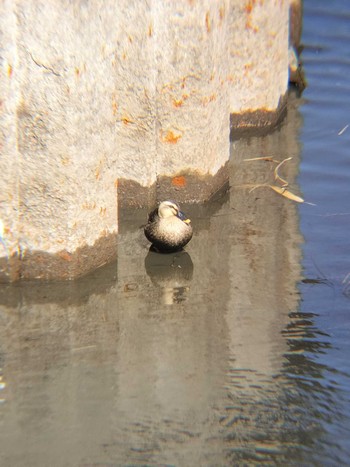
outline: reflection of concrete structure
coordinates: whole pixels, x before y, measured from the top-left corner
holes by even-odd
[[[275,376],[279,375],[283,367],[284,355],[288,349],[282,333],[289,321],[289,313],[298,307],[299,295],[296,286],[301,277],[301,252],[299,246],[302,240],[298,230],[298,215],[296,205],[266,187],[259,187],[260,184],[275,184],[273,168],[277,165],[264,161],[244,161],[255,157],[269,157],[281,161],[287,157],[294,158],[283,166],[283,175],[291,184],[291,191],[297,191],[295,181],[298,170],[300,149],[297,139],[300,121],[298,112],[293,98],[289,105],[286,119],[274,133],[263,138],[253,138],[235,141],[230,178],[231,190],[230,207],[232,211],[232,224],[229,275],[231,281],[229,302],[226,317],[229,346],[229,397],[232,404],[226,409],[225,420],[228,435],[235,434],[229,439],[233,459],[237,459],[234,453],[242,448],[242,439],[246,439],[245,448],[252,451],[252,459],[256,454],[261,462],[272,453],[278,454],[281,444],[278,435],[275,439],[270,433],[277,433],[284,430],[277,414],[282,410],[278,405],[279,391]],[[238,402],[244,400],[243,406]]]
[[[223,168],[229,157],[230,112],[234,117],[231,122],[234,128],[270,125],[284,106],[288,81],[288,26],[289,2],[225,0],[145,2],[106,0],[97,8],[92,2],[33,1],[1,3],[0,10],[2,54],[1,81],[1,99],[0,218],[2,223],[0,249],[0,280],[9,281],[21,278],[74,278],[116,258],[117,203],[147,204],[163,191],[158,185],[173,189],[179,199],[206,200],[224,182]]]
[[[231,323],[231,333],[237,334],[237,338],[245,340],[249,335],[252,342],[251,354],[242,355],[242,368],[246,367],[244,361],[256,358],[256,366],[264,371],[273,372],[274,359],[273,349],[269,349],[270,355],[264,355],[264,346],[260,346],[260,342],[271,341],[271,332],[274,336],[277,330],[281,330],[285,324],[286,312],[296,306],[295,284],[300,278],[300,251],[298,247],[302,239],[297,232],[298,221],[296,205],[277,194],[268,187],[258,185],[265,184],[276,185],[273,170],[277,165],[267,161],[243,161],[257,157],[269,157],[281,161],[289,157],[294,157],[283,166],[284,178],[290,181],[293,189],[298,169],[299,147],[295,139],[299,127],[296,110],[291,102],[286,120],[274,133],[263,138],[252,138],[235,142],[235,150],[232,162],[231,191],[231,208],[235,214],[233,220],[232,238],[233,244],[231,252],[232,257],[230,277],[234,285],[230,300],[231,306],[237,316]],[[242,332],[241,325],[248,333],[247,337]],[[254,346],[259,344],[259,352]]]
[[[0,448],[3,464],[32,466],[43,465],[139,464],[218,465],[237,464],[244,449],[276,450],[277,440],[270,434],[288,429],[276,423],[275,412],[278,408],[278,396],[274,376],[280,373],[286,346],[281,331],[288,321],[288,312],[297,307],[296,281],[300,278],[300,240],[296,205],[263,187],[252,192],[237,185],[244,183],[261,183],[271,176],[271,166],[264,162],[244,162],[242,159],[264,155],[280,158],[295,156],[283,174],[294,184],[299,154],[298,137],[299,115],[290,107],[287,119],[279,130],[267,137],[234,142],[237,159],[232,159],[231,189],[209,205],[186,209],[193,222],[195,234],[187,249],[185,268],[189,274],[178,275],[175,269],[173,286],[186,288],[181,300],[169,300],[172,265],[159,277],[153,269],[159,267],[159,263],[145,265],[149,246],[140,227],[146,219],[146,211],[123,212],[118,247],[118,263],[70,284],[49,284],[44,287],[6,287],[0,310],[0,365],[5,386],[0,393],[5,402],[0,405]],[[261,430],[270,435],[269,445]],[[21,290],[22,296],[12,294],[14,290]]]

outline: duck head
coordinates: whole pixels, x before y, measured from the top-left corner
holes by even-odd
[[[180,206],[174,201],[166,200],[168,201],[165,201],[161,202],[158,208],[158,214],[160,218],[167,218],[173,216],[177,217],[184,222],[188,224],[191,222],[186,216],[180,209]]]

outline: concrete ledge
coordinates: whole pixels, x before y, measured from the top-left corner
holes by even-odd
[[[273,111],[261,109],[254,111],[246,112],[242,114],[238,114],[232,113],[230,116],[230,128],[231,126],[230,137],[231,141],[244,137],[257,136],[261,136],[275,130],[273,129],[282,121],[286,114],[287,108],[287,94],[282,98],[280,100],[277,109]]]
[[[48,280],[58,279],[63,280],[67,280],[79,277],[106,264],[116,259],[117,255],[117,239],[116,235],[110,235],[99,239],[92,246],[86,245],[77,249],[71,253],[66,250],[62,250],[55,254],[51,254],[43,251],[27,251],[20,256],[17,254],[9,258],[0,258],[0,282],[13,282],[20,279],[27,280],[33,279]]]
[[[157,200],[174,199],[181,203],[202,203],[211,199],[228,181],[228,163],[224,164],[214,176],[209,174],[203,175],[199,174],[194,171],[187,171],[181,172],[172,177],[164,176],[159,176],[156,183],[149,187],[145,187],[132,180],[119,179],[118,184],[118,199],[120,208],[129,207],[149,207],[154,206]]]
[[[190,173],[183,172],[173,177],[166,177],[164,176],[158,177],[157,190],[157,199],[161,200],[166,199],[173,199],[177,200],[181,203],[195,203],[208,201],[220,190],[228,183],[229,176],[228,171],[228,162],[225,165],[221,167],[215,175],[201,175],[194,172]]]

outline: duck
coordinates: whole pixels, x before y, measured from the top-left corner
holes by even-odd
[[[158,207],[148,214],[148,221],[144,229],[145,236],[152,244],[152,248],[159,252],[172,252],[181,250],[192,238],[193,232],[190,219],[182,212],[178,203],[171,200],[161,201]]]

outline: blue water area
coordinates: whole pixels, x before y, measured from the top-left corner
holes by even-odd
[[[304,197],[317,206],[304,205],[300,207],[300,226],[305,242],[302,248],[305,280],[300,287],[302,301],[300,307],[301,315],[309,316],[310,345],[312,350],[307,354],[310,361],[318,370],[310,383],[319,386],[316,395],[309,403],[314,406],[325,430],[319,440],[320,453],[319,462],[328,465],[348,465],[350,457],[350,255],[349,231],[350,221],[350,86],[348,77],[350,72],[350,3],[345,1],[321,2],[305,1],[303,42],[304,48],[302,55],[307,76],[308,86],[303,95],[305,102],[300,109],[304,122],[301,132],[302,148],[299,181]]]

